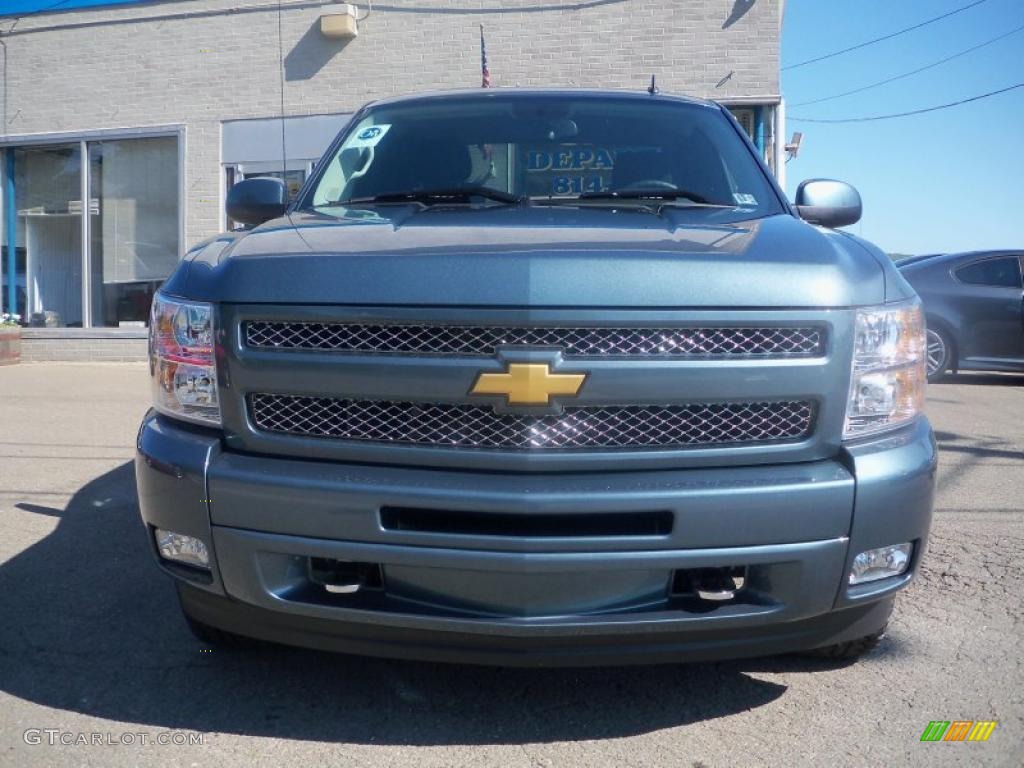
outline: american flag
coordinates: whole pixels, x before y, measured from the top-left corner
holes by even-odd
[[[486,88],[490,88],[490,74],[488,66],[483,24],[480,24],[480,31],[481,59],[482,73],[482,83],[481,87]]]

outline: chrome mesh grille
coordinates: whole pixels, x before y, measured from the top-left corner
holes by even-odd
[[[693,327],[667,328],[559,327],[524,327],[360,324],[334,323],[250,321],[245,325],[245,340],[249,347],[275,349],[309,349],[368,354],[400,354],[466,356],[493,356],[497,348],[506,345],[562,348],[565,357],[641,356],[646,357],[715,357],[754,356],[762,358],[820,356],[824,350],[824,331],[818,327]]]
[[[646,406],[578,406],[565,408],[562,415],[532,415],[496,412],[489,406],[378,401],[271,394],[249,395],[250,416],[256,428],[265,432],[376,443],[515,450],[653,448],[760,443],[804,438],[812,432],[814,404],[802,401]]]

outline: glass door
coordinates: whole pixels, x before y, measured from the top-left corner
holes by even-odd
[[[26,298],[25,318],[31,325],[54,327],[81,327],[83,323],[81,157],[81,156],[80,143],[8,149],[7,173],[14,173],[14,231],[5,233],[8,238],[14,237],[16,252],[24,254],[24,274],[15,274],[15,283],[23,281]]]

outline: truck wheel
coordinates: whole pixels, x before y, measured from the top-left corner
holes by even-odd
[[[870,635],[842,643],[808,650],[802,653],[806,656],[836,660],[853,660],[874,649],[884,635],[886,627]]]
[[[199,641],[210,646],[225,649],[239,649],[252,648],[259,645],[259,641],[254,639],[223,630],[207,624],[191,616],[186,609],[182,596],[183,585],[175,584],[181,611],[191,633]]]

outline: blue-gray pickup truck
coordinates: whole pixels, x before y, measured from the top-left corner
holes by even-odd
[[[925,332],[919,300],[882,251],[838,228],[859,219],[862,201],[850,186],[831,180],[804,181],[791,205],[737,122],[716,103],[642,92],[484,89],[389,99],[356,112],[293,201],[276,178],[247,179],[229,190],[227,212],[242,228],[192,248],[154,300],[149,333],[153,405],[138,434],[136,467],[140,510],[158,565],[174,578],[185,618],[201,640],[230,644],[255,639],[360,654],[485,664],[582,665],[702,660],[800,651],[849,658],[872,648],[886,627],[895,598],[919,568],[931,522],[936,446],[925,415]]]

